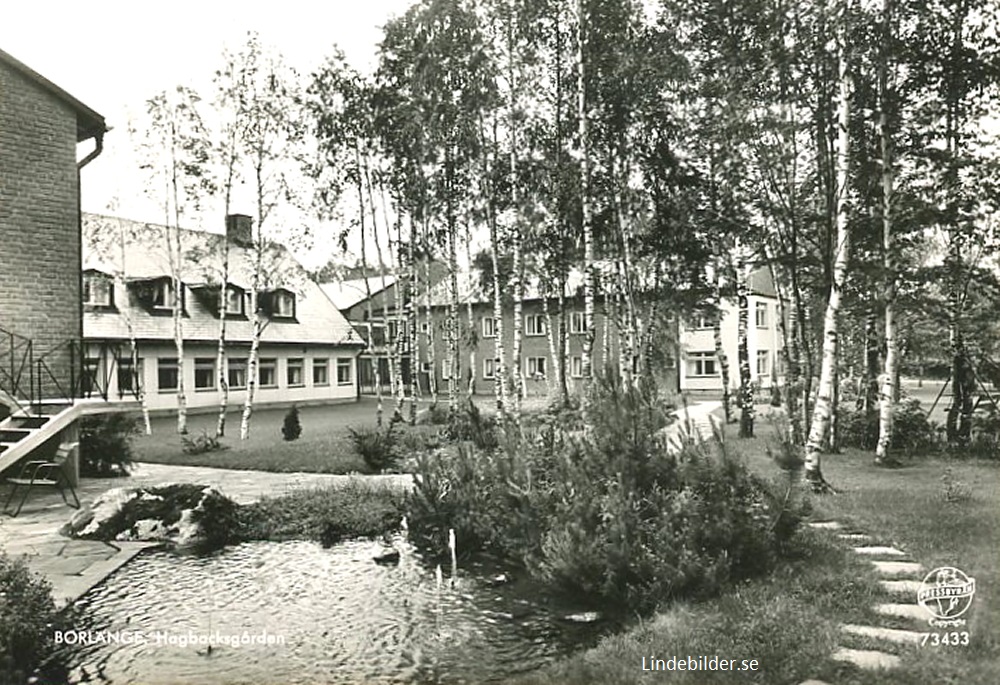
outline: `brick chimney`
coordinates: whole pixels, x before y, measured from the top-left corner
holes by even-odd
[[[240,214],[231,214],[226,217],[226,231],[227,239],[238,246],[245,247],[250,247],[253,243],[253,236],[252,232],[253,220],[251,216]]]

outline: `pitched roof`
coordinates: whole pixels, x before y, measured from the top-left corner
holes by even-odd
[[[492,303],[492,294],[484,294],[481,285],[480,272],[477,268],[470,271],[463,271],[458,274],[458,282],[459,302],[463,304],[468,302],[477,303]],[[446,276],[431,289],[430,297],[432,306],[447,306],[451,303],[450,290],[450,279]],[[567,280],[565,290],[565,297],[572,297],[582,292],[584,277],[583,271],[575,268],[570,271]],[[542,285],[541,280],[538,276],[528,275],[524,287],[524,300],[537,300],[542,299]]]
[[[103,116],[84,104],[79,100],[23,63],[4,51],[0,49],[0,63],[5,64],[67,105],[75,112],[77,119],[77,142],[81,142],[93,137],[102,135],[108,130]]]
[[[360,344],[359,337],[338,309],[284,247],[272,244],[266,251],[262,290],[288,289],[296,295],[296,315],[294,320],[274,320],[265,327],[261,338],[262,342],[330,344]],[[83,270],[95,270],[110,275],[122,275],[129,282],[167,277],[171,272],[164,226],[93,214],[83,214]],[[185,340],[218,340],[219,319],[200,298],[191,292],[191,288],[221,283],[221,253],[227,239],[220,234],[182,229],[180,233],[183,251],[180,275],[187,288],[183,326]],[[84,312],[84,337],[90,339],[121,339],[129,337],[124,312],[130,316],[137,339],[173,340],[173,317],[153,314],[116,284],[114,302],[118,311],[97,310]],[[253,251],[229,243],[229,282],[246,290],[253,282]],[[240,318],[227,318],[227,339],[233,342],[249,342],[252,338],[252,321]],[[121,237],[124,233],[125,245],[124,266],[122,262]]]
[[[323,291],[339,310],[347,309],[365,300],[370,292],[372,298],[395,283],[395,277],[387,274],[385,278],[385,288],[381,276],[345,280],[337,282],[330,282],[319,284]]]
[[[777,293],[773,279],[770,270],[767,266],[759,266],[751,272],[748,285],[751,294],[765,297],[777,298]]]

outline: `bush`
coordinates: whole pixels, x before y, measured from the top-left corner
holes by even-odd
[[[301,435],[302,429],[300,421],[299,412],[296,405],[293,405],[285,415],[281,431],[284,440],[291,441],[298,439]]]
[[[44,580],[32,575],[23,560],[10,558],[6,553],[0,551],[0,683],[24,683],[52,648],[53,632],[52,624],[56,619],[55,607],[51,596],[49,584]]]
[[[632,388],[612,374],[596,378],[584,405],[589,425],[583,434],[550,422],[532,430],[506,431],[499,449],[477,453],[470,444],[421,459],[408,505],[413,541],[441,554],[449,527],[455,529],[462,550],[489,550],[526,567],[534,575],[564,589],[590,594],[635,610],[648,611],[668,597],[715,592],[725,583],[768,570],[797,529],[799,515],[786,491],[774,492],[721,445],[691,445],[677,455],[669,454],[662,429],[671,421],[650,380]]]
[[[355,451],[364,461],[370,472],[379,473],[396,467],[399,460],[399,453],[397,439],[394,429],[395,423],[391,421],[384,431],[376,427],[348,428],[349,436]]]
[[[448,440],[458,442],[466,441],[470,442],[478,448],[484,450],[492,450],[498,446],[496,418],[489,416],[484,416],[477,406],[470,400],[452,414],[444,434]]]
[[[450,418],[450,413],[447,406],[437,403],[429,407],[421,417],[419,422],[422,424],[427,424],[441,426],[448,425]]]
[[[139,422],[135,417],[124,413],[108,413],[83,417],[80,421],[80,472],[82,476],[93,477],[112,477],[127,476],[132,462],[132,438],[139,433]]]
[[[282,540],[303,538],[315,540],[327,547],[347,538],[358,537],[374,537],[396,530],[402,515],[404,498],[402,493],[386,488],[371,487],[352,481],[348,485],[322,489],[303,490],[275,498],[266,498],[239,509],[241,537],[246,540]]]
[[[895,406],[893,414],[893,436],[891,449],[910,455],[920,452],[936,449],[938,444],[935,426],[929,422],[918,400],[914,398],[904,398]],[[867,413],[842,402],[838,414],[841,445],[867,450],[874,450],[877,445],[879,433],[879,420],[878,411]]]
[[[192,439],[185,435],[181,435],[182,447],[182,451],[186,454],[195,455],[224,450],[229,448],[217,437],[209,435],[206,430],[202,430],[201,434]]]
[[[971,456],[990,459],[1000,459],[1000,414],[992,403],[979,407],[973,414],[970,440],[967,451]]]

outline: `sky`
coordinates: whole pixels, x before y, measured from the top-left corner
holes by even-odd
[[[232,2],[228,0],[174,0],[164,3],[112,0],[67,1],[23,0],[5,3],[0,24],[0,47],[104,116],[111,130],[105,138],[105,152],[82,172],[81,205],[85,212],[116,213],[131,219],[162,222],[162,211],[145,196],[127,131],[130,116],[142,112],[147,98],[178,85],[188,85],[209,96],[212,75],[226,46],[237,49],[249,31],[257,31],[262,42],[279,50],[288,64],[305,75],[317,68],[337,44],[357,70],[372,71],[382,26],[393,17],[403,14],[414,0],[329,0],[325,3],[296,0]],[[320,244],[305,252],[306,267],[319,266],[330,255],[326,245]],[[78,158],[91,151],[93,142],[81,144]],[[252,215],[252,206],[235,209]]]

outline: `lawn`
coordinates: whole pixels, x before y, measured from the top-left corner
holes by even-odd
[[[874,603],[894,601],[882,593],[872,568],[828,534],[803,530],[799,554],[771,576],[746,583],[708,602],[675,604],[624,633],[607,638],[595,648],[524,678],[524,683],[797,683],[813,678],[837,684],[922,685],[1000,682],[1000,603],[996,598],[1000,577],[996,556],[1000,543],[1000,467],[995,463],[919,458],[894,471],[872,466],[870,454],[850,450],[824,458],[824,474],[841,492],[836,496],[811,497],[815,520],[836,519],[875,538],[875,542],[899,545],[929,570],[944,565],[956,566],[977,580],[975,604],[967,615],[971,644],[966,647],[878,647],[904,655],[902,667],[881,673],[865,672],[828,658],[838,647],[873,648],[875,644],[841,635],[839,624],[895,625],[871,611]],[[642,672],[642,658],[703,655],[760,661],[758,672]],[[758,421],[758,438],[743,441],[736,438],[734,425],[727,430],[728,444],[739,449],[753,470],[769,478],[779,473],[764,451],[774,429],[765,418]],[[952,479],[966,486],[971,497],[957,502],[946,502],[942,476],[949,467]],[[912,630],[929,630],[929,626],[894,624]]]
[[[287,409],[264,409],[253,412],[249,440],[239,440],[240,411],[229,412],[227,419],[226,437],[222,440],[227,449],[195,455],[185,454],[182,450],[181,436],[176,432],[176,417],[162,416],[152,419],[153,435],[139,435],[134,442],[135,460],[146,462],[279,472],[307,472],[340,474],[366,471],[365,464],[353,451],[348,434],[348,427],[375,426],[375,401],[367,398],[351,403],[300,408],[301,437],[294,441],[284,441],[281,429]],[[193,438],[204,432],[214,436],[217,414],[194,414],[188,418],[189,437]],[[429,427],[402,427],[401,431],[424,431],[436,428]],[[388,401],[384,405],[386,423],[391,415],[392,405]]]

